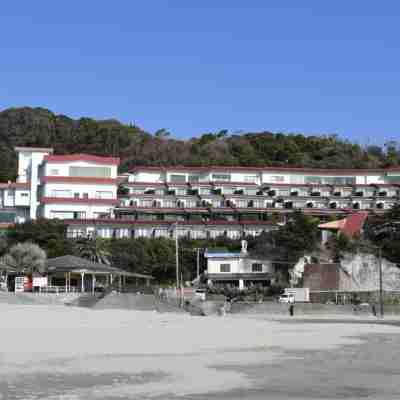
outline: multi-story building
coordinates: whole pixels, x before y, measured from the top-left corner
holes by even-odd
[[[94,219],[104,215],[110,215],[113,208],[118,204],[117,193],[118,182],[117,171],[119,158],[103,157],[82,154],[72,155],[53,155],[53,150],[49,148],[37,148],[17,147],[18,159],[18,170],[17,181],[13,183],[0,184],[0,222],[6,223],[19,222],[40,217],[44,218],[75,219]]]
[[[119,160],[115,158],[86,155],[52,155],[52,149],[17,148],[19,156],[18,178],[16,183],[1,184],[2,213],[10,219],[13,212],[17,222],[29,218],[43,217],[65,219],[69,226],[69,235],[74,236],[94,234],[104,237],[172,237],[173,233],[194,238],[205,238],[223,235],[234,238],[258,234],[275,226],[277,222],[284,222],[286,215],[297,209],[324,219],[329,215],[344,216],[357,210],[383,212],[399,201],[400,189],[400,167],[381,169],[322,169],[266,167],[262,168],[240,167],[136,167],[128,173],[118,176],[117,171]],[[117,197],[118,183],[122,189]]]

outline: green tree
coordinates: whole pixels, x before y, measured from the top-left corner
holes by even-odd
[[[3,263],[5,266],[27,275],[31,275],[34,273],[45,273],[47,269],[46,261],[47,257],[45,251],[37,245],[32,243],[27,242],[25,243],[19,243],[11,247],[8,253],[3,257]]]
[[[94,239],[86,238],[79,238],[75,243],[74,253],[78,256],[89,260],[93,262],[110,265],[111,263],[111,257],[109,241],[108,239],[98,238],[92,238]]]
[[[66,238],[67,230],[67,226],[64,222],[57,219],[48,220],[46,219],[38,219],[36,220],[31,220],[20,224],[16,224],[8,230],[7,238],[10,245],[22,242],[31,242],[36,244],[45,250],[49,258],[57,257],[74,253],[74,242],[71,240]]]

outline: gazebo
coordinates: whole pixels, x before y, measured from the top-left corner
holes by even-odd
[[[150,280],[155,279],[149,275],[132,273],[106,264],[98,263],[82,258],[70,255],[64,256],[53,258],[47,260],[47,271],[49,286],[65,286],[65,292],[77,291],[84,292],[94,292],[97,286],[101,286],[118,285],[121,290],[126,284],[127,278],[134,278],[137,285],[140,280],[145,282],[146,286],[150,286]]]

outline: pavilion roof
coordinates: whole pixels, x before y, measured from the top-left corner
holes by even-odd
[[[53,258],[47,260],[47,264],[48,272],[75,272],[79,273],[83,272],[87,273],[106,274],[115,274],[149,279],[153,279],[153,277],[149,275],[139,274],[129,272],[106,264],[93,262],[84,258],[78,257],[71,255],[64,256]]]

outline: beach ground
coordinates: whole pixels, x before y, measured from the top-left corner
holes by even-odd
[[[396,319],[391,326],[371,318],[335,320],[328,318],[283,318],[273,320],[265,316],[196,317],[185,314],[162,314],[152,311],[112,310],[94,310],[56,305],[20,305],[0,304],[1,325],[0,356],[0,399],[72,399],[191,399],[196,400],[229,399],[400,399],[400,369],[398,359],[400,352],[400,328]]]

